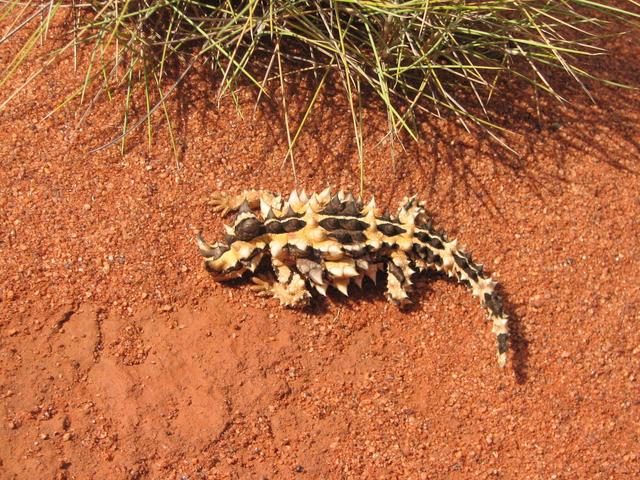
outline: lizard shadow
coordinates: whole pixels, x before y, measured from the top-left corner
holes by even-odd
[[[517,305],[510,301],[507,295],[501,292],[503,303],[503,307],[509,318],[509,336],[510,348],[512,352],[512,362],[514,375],[517,383],[522,384],[526,383],[528,379],[529,357],[529,342],[526,335],[526,327],[516,312]]]

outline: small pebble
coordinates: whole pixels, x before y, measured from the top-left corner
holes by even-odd
[[[71,440],[72,436],[73,435],[69,432],[65,433],[62,438],[64,440],[62,441],[67,441]]]
[[[540,294],[536,294],[530,298],[529,303],[533,308],[541,308],[543,305],[543,298]]]

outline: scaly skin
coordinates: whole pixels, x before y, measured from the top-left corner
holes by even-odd
[[[233,226],[226,226],[226,241],[209,244],[200,235],[196,240],[206,266],[216,280],[222,281],[240,277],[247,271],[253,274],[266,254],[270,257],[275,277],[268,279],[253,275],[254,287],[260,294],[273,296],[286,306],[294,307],[307,303],[312,289],[324,296],[330,286],[347,295],[350,283],[360,286],[366,276],[375,282],[378,270],[387,271],[387,299],[402,307],[409,304],[414,274],[431,269],[444,273],[467,285],[488,313],[497,339],[499,366],[505,366],[508,340],[508,318],[503,309],[501,299],[496,290],[496,283],[483,272],[482,265],[473,262],[470,255],[459,248],[456,240],[449,241],[445,234],[434,229],[424,209],[424,203],[413,198],[404,200],[396,218],[378,212],[373,198],[365,207],[351,195],[340,192],[333,197],[328,189],[309,198],[305,193],[292,192],[288,200],[267,191],[253,190],[234,196],[218,194],[212,200],[214,210],[226,214],[233,211],[239,211]]]

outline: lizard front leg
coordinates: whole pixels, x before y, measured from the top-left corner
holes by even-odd
[[[289,267],[277,260],[273,260],[273,266],[276,273],[276,278],[261,278],[256,276],[252,277],[253,284],[252,289],[262,296],[271,296],[279,300],[282,306],[293,307],[300,306],[306,304],[311,295],[307,289],[305,280],[296,272]]]
[[[237,195],[232,195],[221,192],[216,192],[211,196],[210,203],[214,212],[219,213],[224,217],[228,214],[239,210],[245,200],[253,211],[261,208],[261,202],[271,206],[275,205],[278,196],[271,192],[264,190],[246,190]]]

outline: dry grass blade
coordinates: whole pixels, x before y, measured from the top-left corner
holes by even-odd
[[[55,15],[70,15],[70,21],[56,23],[68,26],[69,42],[46,57],[41,67],[29,74],[0,100],[1,109],[42,72],[53,60],[72,51],[75,59],[79,48],[84,46],[90,54],[82,85],[62,105],[74,98],[84,99],[90,89],[101,88],[110,98],[112,91],[124,88],[124,112],[122,133],[100,149],[120,141],[131,131],[147,121],[149,140],[151,136],[150,116],[161,105],[171,125],[165,102],[197,60],[212,69],[219,79],[218,99],[229,93],[240,111],[237,89],[248,84],[258,91],[258,100],[265,97],[273,79],[281,91],[288,146],[287,154],[295,180],[294,147],[327,78],[339,78],[349,104],[361,173],[361,191],[364,187],[364,147],[362,135],[361,111],[364,95],[378,99],[387,114],[390,139],[398,138],[402,130],[416,140],[415,115],[424,112],[442,117],[447,112],[460,118],[466,125],[478,125],[495,135],[500,128],[491,118],[489,102],[502,92],[501,76],[505,71],[532,84],[538,90],[564,100],[554,87],[560,73],[580,85],[589,96],[586,80],[595,77],[580,65],[580,58],[604,54],[596,41],[607,33],[606,22],[611,18],[635,28],[640,20],[640,2],[624,0],[612,4],[589,0],[498,0],[474,1],[452,0],[373,0],[358,2],[351,0],[311,1],[289,0],[270,1],[260,0],[205,2],[198,0],[114,0],[81,3],[56,0],[46,2],[5,0],[0,6],[0,43],[20,39],[15,53],[0,74],[0,87],[7,84],[39,42],[46,39]],[[284,77],[311,73],[317,84],[310,104],[292,137]],[[144,86],[146,114],[133,123],[129,109],[138,82]],[[151,81],[160,86],[160,100],[152,105]],[[613,79],[606,80],[610,85],[620,85]]]

